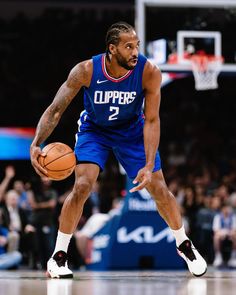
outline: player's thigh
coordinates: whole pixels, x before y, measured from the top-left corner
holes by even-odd
[[[110,150],[111,150],[105,137],[102,133],[97,134],[94,130],[94,132],[83,132],[78,134],[75,146],[75,153],[77,161],[78,164],[89,163],[97,164],[100,168],[102,170],[104,169]],[[78,174],[79,172],[81,170],[78,170]]]
[[[144,146],[143,139],[142,137],[138,138],[132,139],[127,143],[122,142],[119,145],[119,146],[114,149],[114,153],[117,159],[123,167],[125,170],[128,176],[132,179],[136,177],[139,170],[145,166],[146,162],[146,158]],[[157,171],[161,169],[161,162],[159,153],[157,150],[153,171]]]

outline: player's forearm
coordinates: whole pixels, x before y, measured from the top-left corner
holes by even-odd
[[[146,165],[144,165],[152,170],[154,167],[157,149],[158,149],[160,137],[160,120],[158,119],[156,119],[151,121],[145,120],[144,129],[144,143],[146,158]]]
[[[57,111],[55,111],[53,106],[51,104],[46,110],[42,116],[39,121],[36,129],[36,133],[34,139],[32,143],[32,145],[36,145],[38,146],[44,142],[50,135],[57,125],[61,117]]]
[[[34,139],[32,145],[37,145],[37,146],[44,142],[50,135],[57,125],[63,113],[72,100],[75,96],[79,90],[68,86],[68,82],[65,82],[60,88],[57,93],[52,103],[46,110],[40,119],[36,129],[36,134]]]

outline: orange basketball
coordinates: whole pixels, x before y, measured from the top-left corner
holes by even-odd
[[[38,160],[40,164],[40,165],[46,169],[48,173],[48,178],[49,178],[53,180],[62,180],[66,178],[73,173],[74,170],[76,165],[76,160],[75,155],[72,149],[67,145],[63,143],[58,142],[54,142],[47,145],[42,150],[46,155],[45,157],[41,156],[40,155]]]

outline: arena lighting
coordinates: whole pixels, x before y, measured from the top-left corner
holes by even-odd
[[[0,160],[28,160],[30,157],[30,153],[29,151],[31,142],[32,142],[35,132],[35,128],[17,127],[2,127],[4,128],[0,128]]]

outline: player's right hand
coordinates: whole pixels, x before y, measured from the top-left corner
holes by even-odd
[[[46,156],[46,154],[42,153],[42,151],[40,147],[35,145],[31,145],[30,149],[31,163],[38,175],[40,175],[42,177],[47,177],[47,170],[43,168],[40,164],[38,160],[39,156]]]

